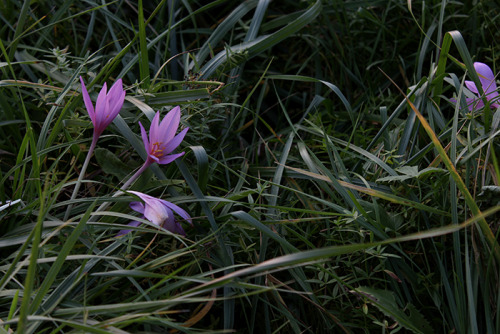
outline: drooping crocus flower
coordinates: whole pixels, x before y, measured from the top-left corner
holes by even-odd
[[[175,136],[180,120],[180,107],[177,106],[167,113],[167,114],[160,123],[160,116],[158,111],[152,121],[149,133],[149,140],[145,129],[139,121],[142,139],[147,153],[148,154],[146,162],[149,165],[155,162],[159,164],[168,164],[184,154],[184,152],[176,154],[170,154],[174,149],[178,147],[184,138],[189,128],[186,128],[180,132],[177,136]]]
[[[174,217],[173,211],[174,211],[192,225],[190,215],[184,210],[171,202],[153,197],[137,191],[128,191],[131,193],[139,197],[145,203],[139,202],[134,202],[130,203],[130,207],[134,210],[142,214],[142,216],[156,225],[164,228],[171,232],[185,236],[185,232],[181,225]],[[140,225],[140,222],[134,221],[127,225],[136,227]],[[121,230],[117,236],[127,234],[131,230]]]
[[[479,62],[475,62],[474,67],[479,77],[480,82],[486,98],[490,102],[490,106],[496,108],[500,107],[499,101],[498,99],[499,95],[497,91],[497,86],[493,72],[489,66],[483,63]],[[470,111],[484,107],[484,103],[477,88],[476,84],[472,81],[466,80],[465,83],[467,88],[472,92],[479,96],[475,98],[466,98],[467,104]]]
[[[107,93],[107,84],[105,82],[99,94],[96,103],[95,110],[82,78],[80,77],[83,98],[85,105],[94,127],[94,138],[98,138],[104,130],[114,119],[120,111],[123,105],[125,96],[125,92],[123,89],[122,80],[118,79]]]

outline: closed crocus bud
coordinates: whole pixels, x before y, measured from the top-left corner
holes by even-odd
[[[83,98],[85,105],[94,127],[94,137],[98,138],[109,124],[113,121],[120,111],[123,105],[125,96],[125,92],[123,89],[122,80],[120,79],[116,81],[108,92],[106,83],[105,82],[99,94],[96,103],[95,110],[85,85],[81,76],[80,78]]]

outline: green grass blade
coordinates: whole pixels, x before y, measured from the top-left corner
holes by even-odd
[[[81,220],[69,236],[61,249],[57,258],[46,275],[42,283],[38,289],[37,294],[30,306],[30,313],[33,314],[37,311],[47,293],[56,279],[66,260],[66,259],[72,250],[75,244],[86,227],[86,224],[94,207],[96,202],[93,202],[88,208]]]
[[[464,197],[467,204],[471,210],[473,215],[477,217],[482,217],[481,212],[474,199],[468,190],[464,182],[458,173],[454,165],[446,153],[438,138],[427,121],[414,105],[402,91],[399,92],[404,95],[406,100],[419,119],[422,125],[434,144],[443,162],[450,173],[454,181]],[[478,219],[478,224],[481,231],[486,239],[486,241],[492,252],[498,264],[500,265],[500,246],[486,220],[482,219]]]
[[[149,62],[146,34],[145,21],[144,17],[143,0],[138,0],[138,13],[139,33],[140,54],[139,52],[140,58],[140,79],[144,87],[148,88],[150,85]]]
[[[198,165],[198,184],[201,192],[206,193],[209,176],[209,171],[208,156],[205,150],[202,146],[192,146],[190,147],[194,154],[196,158]]]
[[[331,83],[326,81],[304,76],[296,75],[271,75],[267,78],[278,80],[290,80],[295,81],[310,82],[321,83],[326,86],[336,94],[340,99],[348,112],[348,113],[353,124],[355,123],[355,116],[351,106],[347,99],[337,86]]]
[[[189,69],[194,69],[195,64],[199,64],[203,63],[209,54],[211,50],[215,48],[218,44],[234,26],[239,20],[257,5],[257,0],[251,0],[249,1],[244,1],[231,12],[224,20],[210,35],[210,36],[197,53],[196,56],[196,60],[190,64]]]
[[[17,330],[21,333],[25,333],[27,329],[28,323],[27,317],[30,315],[30,311],[29,307],[32,302],[31,295],[35,285],[37,266],[37,261],[39,254],[39,247],[41,240],[42,231],[44,218],[47,213],[45,207],[48,203],[47,202],[49,181],[47,176],[43,192],[40,192],[40,207],[36,225],[34,229],[34,235],[30,257],[30,261],[27,272],[24,285],[24,297],[23,297],[19,312],[19,322]],[[36,169],[34,167],[35,173],[39,178],[39,170],[37,173],[38,165]],[[32,143],[32,150],[34,150],[34,143]]]
[[[388,201],[402,205],[411,207],[428,212],[438,214],[444,216],[451,216],[448,212],[441,210],[416,202],[385,192],[356,185],[341,180],[337,180],[338,184],[339,184],[346,188],[354,190],[379,198],[384,199]],[[331,179],[327,177],[320,174],[314,173],[304,170],[287,166],[287,168],[312,178],[332,183]]]
[[[16,29],[13,37],[13,41],[9,46],[10,50],[8,59],[12,59],[17,48],[17,44],[19,43],[26,21],[26,20],[29,15],[28,13],[30,6],[31,1],[29,0],[25,0],[23,3],[16,26]]]
[[[318,0],[305,12],[298,18],[276,32],[266,36],[262,36],[246,43],[243,43],[237,46],[233,46],[229,48],[231,54],[235,55],[235,57],[244,57],[245,61],[253,57],[270,48],[298,31],[317,17],[321,11],[322,6],[320,0]],[[207,78],[214,74],[214,72],[224,64],[233,60],[228,55],[228,49],[220,52],[216,55],[205,65],[200,69],[201,78]]]

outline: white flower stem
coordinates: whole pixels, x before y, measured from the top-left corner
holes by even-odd
[[[85,175],[89,162],[97,143],[98,137],[94,135],[89,149],[81,170],[76,184],[75,185],[71,198],[71,201],[75,199],[77,195],[83,179]],[[63,221],[67,220],[74,204],[70,203],[67,208]]]

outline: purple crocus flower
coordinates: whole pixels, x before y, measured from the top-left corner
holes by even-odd
[[[123,89],[122,80],[120,79],[115,82],[108,93],[106,84],[105,82],[98,96],[96,103],[95,110],[85,85],[81,76],[80,77],[83,99],[89,115],[94,126],[94,138],[97,139],[105,129],[114,119],[120,111],[123,105],[125,96],[125,92]]]
[[[186,128],[176,135],[175,134],[178,128],[180,121],[180,107],[178,106],[167,113],[167,114],[160,123],[160,115],[158,111],[154,117],[150,126],[149,137],[140,121],[139,123],[142,137],[147,155],[146,160],[143,165],[121,188],[126,190],[152,163],[167,164],[184,155],[185,151],[177,154],[169,154],[178,147],[184,138],[189,128]]]
[[[150,196],[140,192],[134,191],[128,191],[131,193],[139,197],[145,203],[139,202],[134,202],[130,203],[130,207],[134,210],[142,214],[142,216],[156,225],[162,227],[171,232],[185,236],[186,235],[181,225],[174,217],[173,211],[174,211],[188,222],[192,224],[190,215],[184,210],[178,206],[170,202]],[[140,225],[139,221],[133,221],[127,225],[136,227]],[[132,230],[121,230],[117,236],[125,235]]]
[[[479,62],[475,62],[474,67],[479,77],[480,82],[486,98],[490,102],[490,106],[496,108],[500,107],[500,105],[498,102],[498,97],[497,86],[493,72],[489,66],[483,63]],[[477,87],[473,81],[466,80],[465,83],[467,88],[472,92],[479,96],[476,98],[466,98],[467,104],[470,111],[484,107],[484,103],[481,98],[480,94]]]
[[[85,85],[82,77],[80,77],[82,94],[85,105],[94,127],[93,138],[76,184],[74,188],[71,200],[75,199],[78,192],[90,159],[97,144],[98,139],[107,126],[111,123],[120,111],[123,105],[125,96],[121,79],[117,80],[108,93],[106,82],[103,86],[97,98],[95,110]],[[73,205],[69,205],[66,210],[64,220],[68,219],[72,206]]]
[[[168,164],[184,154],[184,152],[176,154],[169,154],[178,147],[184,138],[189,128],[186,128],[180,132],[177,136],[175,136],[180,120],[180,107],[177,106],[167,113],[167,114],[160,123],[160,115],[158,111],[152,121],[149,133],[149,140],[145,130],[141,123],[139,122],[143,142],[148,156],[147,155],[146,165],[149,165],[155,162],[159,164]]]

